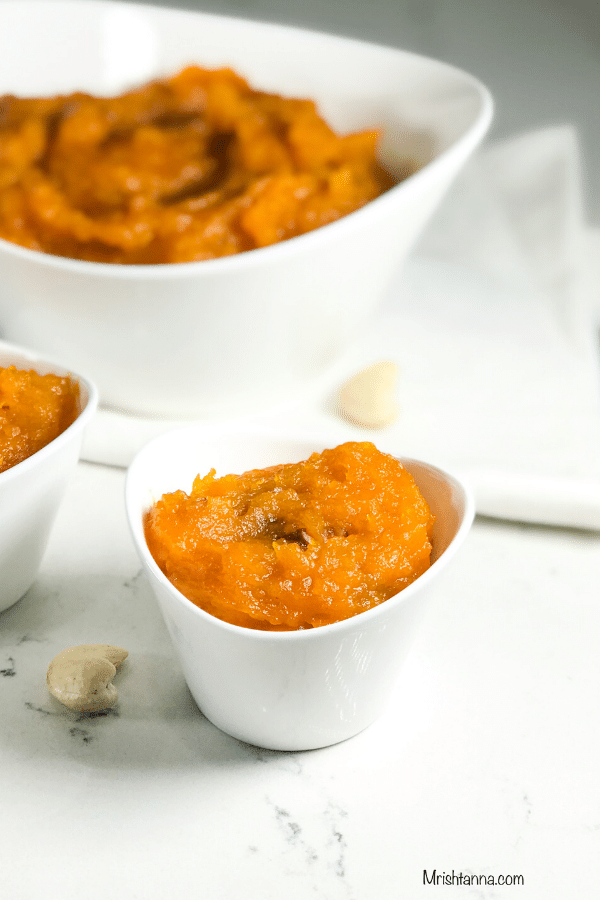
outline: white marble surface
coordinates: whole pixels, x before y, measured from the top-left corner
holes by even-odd
[[[0,698],[1,896],[20,900],[122,897],[126,900],[162,900],[173,897],[354,900],[427,897],[444,889],[423,883],[423,870],[479,876],[523,875],[522,887],[455,886],[452,895],[486,898],[513,896],[554,900],[593,898],[600,880],[600,732],[598,728],[600,535],[478,520],[416,642],[392,700],[382,718],[356,738],[328,749],[306,753],[274,753],[243,745],[221,733],[204,718],[191,699],[131,543],[123,507],[124,470],[81,462],[58,517],[38,580],[23,600],[0,616]],[[116,680],[121,696],[116,712],[86,719],[61,707],[46,691],[45,672],[49,660],[66,645],[106,641],[126,647],[131,655]]]

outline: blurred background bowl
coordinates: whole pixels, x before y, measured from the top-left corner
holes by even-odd
[[[36,453],[14,466],[0,473],[0,611],[7,609],[24,595],[36,578],[53,524],[65,492],[69,478],[73,473],[79,458],[84,429],[94,414],[98,403],[98,394],[95,385],[76,373],[14,345],[0,341],[0,368],[6,368],[13,365],[22,370],[33,370],[42,375],[52,373],[61,376],[69,375],[80,386],[79,415],[65,431]]]
[[[440,62],[403,51],[305,30],[213,15],[100,0],[6,0],[0,4],[0,92],[31,96],[86,91],[107,96],[159,76],[173,74],[186,64],[234,67],[255,89],[317,100],[320,112],[335,130],[345,132],[374,127],[381,129],[380,159],[391,172],[400,172],[407,157],[419,165],[414,174],[360,210],[315,231],[272,246],[220,259],[164,265],[119,265],[72,260],[33,251],[0,240],[0,330],[6,338],[51,355],[89,373],[98,386],[102,405],[136,413],[174,418],[208,416],[266,406],[320,381],[327,373],[367,319],[455,177],[485,135],[492,117],[492,101],[486,88],[472,76]]]
[[[380,715],[393,689],[416,632],[443,573],[468,534],[475,513],[469,490],[456,478],[434,466],[414,460],[402,459],[436,516],[432,539],[432,564],[426,572],[398,594],[378,606],[342,622],[313,629],[289,632],[270,632],[244,628],[223,622],[194,605],[173,586],[151,557],[144,535],[143,515],[162,494],[180,489],[190,492],[194,477],[215,468],[218,476],[300,460],[334,445],[321,437],[289,436],[200,424],[170,431],[148,443],[138,454],[128,470],[125,505],[134,542],[180,660],[185,679],[198,706],[212,723],[235,738],[272,750],[305,750],[331,745],[359,733]]]

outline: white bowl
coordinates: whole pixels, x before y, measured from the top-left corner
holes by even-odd
[[[78,461],[84,429],[94,414],[98,401],[97,389],[92,383],[77,374],[19,347],[0,341],[0,367],[16,366],[20,369],[33,370],[42,375],[52,373],[62,376],[69,374],[80,386],[80,409],[78,417],[65,431],[43,448],[18,464],[0,473],[0,611],[7,609],[24,595],[36,578],[52,527],[70,477]]]
[[[126,508],[134,542],[177,652],[187,684],[201,711],[221,730],[245,742],[276,750],[304,750],[326,746],[349,738],[368,726],[382,711],[396,681],[418,625],[442,573],[468,534],[475,511],[469,491],[456,478],[427,463],[402,458],[437,517],[433,534],[433,562],[430,568],[406,589],[377,607],[341,622],[309,630],[276,633],[243,628],[223,622],[194,605],[171,584],[150,555],[143,532],[143,515],[164,492],[191,489],[194,476],[216,467],[217,474],[240,473],[249,469],[304,459],[330,445],[321,438],[283,437],[268,433],[250,433],[199,425],[174,430],[156,438],[140,451],[129,468],[126,486]]]
[[[88,372],[98,386],[102,404],[144,414],[172,417],[205,417],[278,402],[290,392],[322,382],[363,324],[456,175],[482,139],[492,118],[490,93],[476,79],[448,65],[399,50],[303,30],[207,14],[98,0],[5,0],[0,3],[0,93],[43,95],[83,90],[107,95],[194,63],[210,67],[232,65],[258,89],[317,100],[323,116],[340,132],[378,126],[382,131],[381,159],[394,171],[411,155],[421,166],[416,173],[361,210],[313,232],[273,246],[220,259],[191,263],[127,266],[70,260],[28,250],[0,239],[0,329],[7,338],[52,355]]]

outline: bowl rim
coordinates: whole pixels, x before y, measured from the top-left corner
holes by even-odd
[[[19,368],[27,367],[36,370],[36,364],[40,364],[51,373],[61,376],[68,375],[79,384],[81,398],[81,389],[86,392],[87,398],[74,421],[59,435],[30,456],[0,473],[0,488],[10,480],[26,474],[29,469],[41,464],[48,457],[59,451],[78,432],[83,430],[96,412],[99,401],[99,393],[95,383],[88,378],[45,356],[0,338],[0,358],[5,354],[17,357],[24,363],[12,362],[7,365],[15,365]],[[0,359],[0,366],[6,367],[4,362]]]
[[[129,279],[143,277],[157,280],[195,276],[204,271],[207,276],[219,274],[222,270],[234,272],[262,264],[263,257],[284,258],[303,252],[303,246],[321,242],[359,226],[365,218],[377,215],[395,201],[398,192],[406,193],[417,189],[421,181],[457,155],[461,156],[482,139],[491,124],[495,103],[490,91],[481,80],[458,66],[414,51],[355,37],[330,33],[312,28],[190,9],[184,9],[117,0],[87,0],[88,8],[106,9],[110,8],[137,9],[151,15],[196,18],[218,22],[233,22],[240,26],[322,37],[341,45],[372,48],[421,62],[460,79],[472,89],[480,104],[477,114],[463,134],[442,152],[381,195],[358,209],[316,229],[264,247],[212,259],[171,263],[125,264],[74,259],[24,247],[0,237],[0,248],[7,254],[64,271],[83,274]],[[81,0],[0,0],[0,13],[3,6],[20,8],[35,7],[47,10],[62,7],[81,7]]]
[[[152,439],[140,449],[128,467],[125,486],[125,504],[130,533],[142,564],[178,604],[213,627],[221,628],[233,635],[251,640],[279,643],[312,640],[326,640],[328,635],[361,630],[361,623],[368,624],[385,615],[391,604],[395,607],[407,602],[413,594],[422,590],[445,568],[467,537],[475,516],[475,501],[470,485],[459,476],[433,463],[410,457],[396,456],[399,461],[409,467],[411,463],[428,469],[460,492],[464,507],[458,528],[445,550],[431,564],[429,568],[409,585],[380,604],[343,620],[314,628],[288,631],[274,631],[247,628],[226,622],[198,607],[172,584],[151,556],[144,537],[142,520],[146,508],[141,506],[137,498],[144,489],[139,482],[139,471],[161,444],[171,442],[176,438],[204,431],[218,435],[241,432],[225,428],[211,429],[201,425],[188,425],[172,429]],[[242,432],[247,436],[323,446],[332,445],[331,437],[323,443],[324,434],[316,432],[297,433],[272,429],[247,429]]]

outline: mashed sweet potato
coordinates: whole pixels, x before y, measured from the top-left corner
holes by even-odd
[[[23,370],[12,366],[0,369],[0,472],[4,471],[26,459],[58,437],[77,418],[79,411],[79,385],[70,378],[51,374],[41,375],[32,370]]]
[[[79,93],[51,98],[19,98],[9,95],[0,98],[0,237],[26,247],[72,258],[125,264],[170,263],[211,259],[263,247],[315,229],[360,208],[393,185],[394,181],[375,160],[376,130],[338,136],[319,115],[312,100],[286,98],[257,91],[231,69],[208,70],[192,65],[171,78],[161,79],[116,97],[106,98]]]
[[[152,556],[171,582],[195,604],[217,617],[234,624],[262,630],[296,630],[320,626],[348,618],[383,602],[415,580],[430,566],[432,514],[409,472],[392,456],[382,453],[370,442],[349,442],[297,463],[216,478],[215,471],[195,479],[190,495],[182,491],[163,495],[146,514],[145,535]]]

